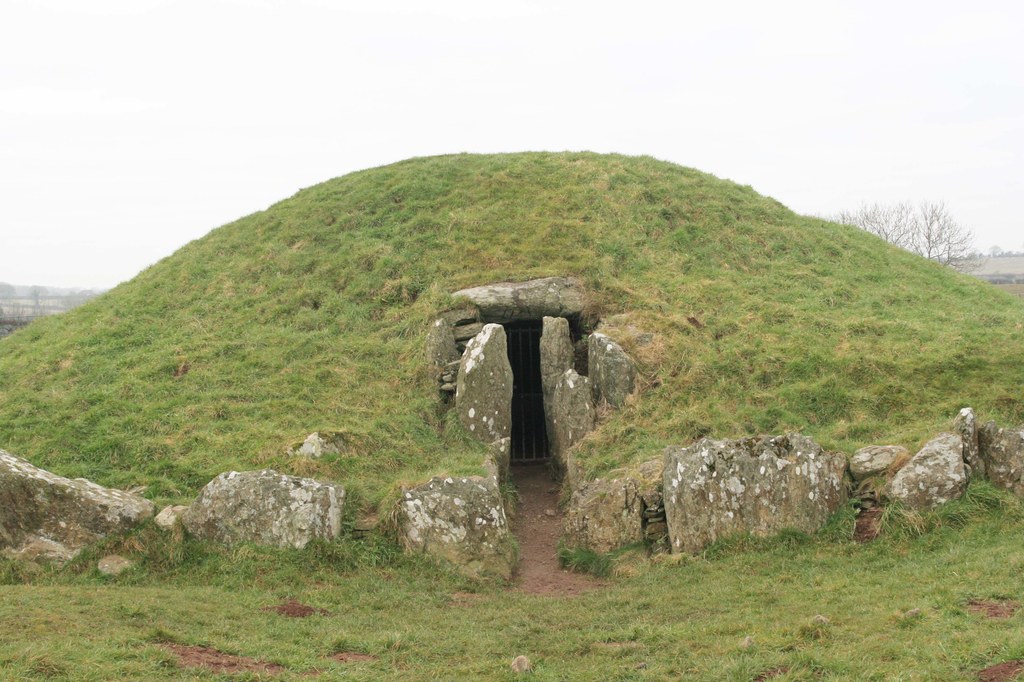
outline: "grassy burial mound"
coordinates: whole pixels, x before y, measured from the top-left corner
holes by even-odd
[[[342,481],[360,505],[393,501],[399,485],[443,473],[477,473],[484,446],[468,438],[438,397],[437,382],[424,360],[424,337],[437,313],[454,305],[449,292],[495,281],[571,275],[586,287],[588,319],[605,319],[652,334],[654,340],[631,349],[641,368],[642,395],[605,417],[580,449],[579,460],[592,475],[658,455],[663,447],[710,435],[723,438],[799,429],[829,448],[846,450],[881,442],[919,446],[965,405],[1006,424],[1024,421],[1024,304],[1012,296],[890,246],[853,228],[801,216],[746,187],[653,159],[571,152],[419,158],[330,180],[216,230],[78,310],[38,322],[0,343],[0,446],[64,476],[83,476],[109,486],[149,485],[147,495],[162,501],[188,497],[222,470],[263,468]],[[312,431],[335,433],[341,451],[312,462],[287,453]]]

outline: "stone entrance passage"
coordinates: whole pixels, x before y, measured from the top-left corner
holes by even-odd
[[[540,340],[542,328],[540,320],[509,323],[504,325],[507,338],[508,356],[513,375],[511,451],[511,462],[522,463],[545,461],[549,456],[544,407],[544,394],[542,384],[540,354]]]

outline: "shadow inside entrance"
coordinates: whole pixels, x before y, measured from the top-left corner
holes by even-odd
[[[603,582],[590,576],[561,569],[558,557],[558,544],[562,533],[563,517],[559,509],[559,487],[550,474],[548,466],[540,464],[515,464],[511,470],[511,476],[516,485],[519,500],[513,525],[513,531],[519,543],[520,555],[514,579],[522,591],[534,594],[563,595],[574,595],[603,586]]]

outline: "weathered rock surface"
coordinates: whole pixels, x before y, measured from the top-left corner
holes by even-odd
[[[589,336],[588,355],[588,375],[591,381],[595,404],[606,403],[613,407],[621,407],[636,388],[636,370],[634,362],[619,345],[603,334],[596,332]]]
[[[409,551],[420,552],[448,562],[461,572],[472,577],[496,577],[510,579],[516,559],[516,544],[511,534],[496,479],[489,477],[437,478],[404,492],[398,512],[401,542]]]
[[[308,435],[301,445],[296,449],[290,451],[290,454],[306,457],[313,459],[317,459],[327,454],[338,454],[341,450],[336,441],[325,437],[318,432],[315,432]]]
[[[345,492],[341,485],[280,474],[272,470],[244,472],[226,472],[219,475],[206,485],[181,519],[188,531],[197,537],[229,545],[246,542],[269,546],[302,548],[313,538],[332,540],[340,535]]]
[[[189,508],[184,505],[165,506],[156,516],[154,520],[157,526],[165,530],[171,530],[182,516]]]
[[[459,359],[452,326],[444,317],[435,320],[429,328],[426,339],[426,358],[429,365],[440,371],[448,364]]]
[[[102,487],[84,479],[71,480],[37,468],[25,460],[0,450],[0,549],[10,556],[30,559],[41,558],[60,561],[67,561],[85,546],[113,533],[125,532],[152,515],[154,511],[153,503],[134,494]]]
[[[963,438],[963,459],[968,468],[968,478],[972,475],[984,476],[986,472],[984,464],[979,455],[979,425],[973,408],[967,407],[960,410],[953,423],[953,431]]]
[[[901,446],[890,445],[884,446],[875,445],[862,448],[856,451],[850,459],[849,467],[851,475],[856,482],[875,476],[885,475],[896,460],[909,456],[909,451]]]
[[[108,555],[99,560],[97,566],[97,570],[104,575],[115,576],[119,575],[133,566],[134,562],[120,555]]]
[[[573,369],[574,353],[568,320],[549,316],[542,319],[542,333],[539,345],[541,378],[547,433],[552,431],[552,413],[550,407],[556,384],[566,370]]]
[[[508,481],[509,473],[511,450],[511,438],[506,437],[492,442],[488,447],[488,451],[485,459],[484,466],[489,475],[493,476],[498,481],[499,485],[503,485]]]
[[[593,430],[596,422],[596,413],[593,402],[591,385],[588,378],[579,376],[574,370],[570,369],[564,372],[555,385],[552,397],[545,405],[546,411],[550,416],[551,421],[548,432],[550,454],[561,469],[569,474],[571,468],[568,455],[571,448]]]
[[[919,510],[930,509],[960,497],[966,489],[968,478],[963,459],[964,447],[963,439],[957,434],[943,433],[925,444],[892,479],[883,492],[884,497],[900,502],[910,509]]]
[[[468,299],[478,308],[481,319],[485,322],[505,323],[514,321],[539,319],[545,316],[560,317],[573,317],[581,314],[584,307],[583,289],[571,279],[560,277],[550,277],[517,283],[498,283],[460,290],[453,293],[453,297],[462,297]]]
[[[602,553],[612,551],[622,546],[643,541],[648,537],[647,528],[649,517],[652,513],[660,515],[662,508],[662,463],[660,459],[645,463],[636,469],[611,479],[604,480],[600,479],[585,483],[573,492],[565,517],[564,528],[564,539],[570,547],[583,548]]]
[[[512,369],[508,359],[506,335],[503,326],[496,324],[487,324],[480,333],[470,341],[460,363],[456,392],[456,406],[460,423],[478,439],[488,444],[511,435],[511,402],[513,387]]]
[[[1013,428],[999,428],[995,423],[990,421],[983,426],[979,433],[979,456],[987,476],[992,483],[1019,495],[1024,495],[1024,426]]]
[[[732,534],[748,532],[756,536],[769,536],[785,528],[793,528],[810,534],[819,530],[848,497],[845,479],[846,459],[844,454],[827,452],[811,439],[799,434],[780,436],[720,441],[704,439],[689,447],[667,447],[664,453],[664,503],[672,552],[696,553],[714,541]]]

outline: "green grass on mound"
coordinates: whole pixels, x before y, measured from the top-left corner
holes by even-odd
[[[709,434],[720,438],[798,429],[837,449],[890,441],[915,446],[938,430],[965,404],[1006,423],[1024,420],[1024,301],[897,249],[857,229],[799,216],[748,188],[654,159],[577,153],[419,158],[334,179],[209,233],[121,286],[72,312],[42,320],[0,343],[0,446],[51,470],[116,486],[144,484],[158,501],[188,497],[221,470],[268,467],[342,481],[366,505],[389,499],[398,484],[435,474],[476,472],[481,452],[441,409],[422,352],[426,326],[454,289],[494,281],[566,274],[580,278],[592,294],[592,309],[601,316],[628,313],[630,323],[657,335],[655,343],[636,350],[646,382],[642,398],[606,419],[582,448],[580,460],[594,473],[658,455],[663,446]],[[346,451],[313,464],[288,459],[284,450],[315,429],[344,433]]]

